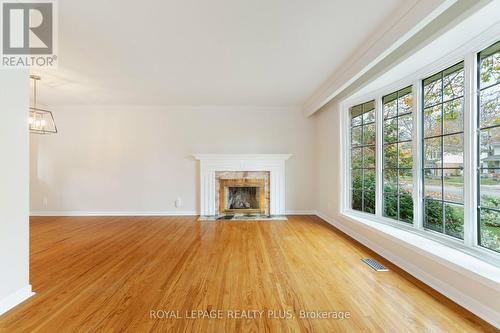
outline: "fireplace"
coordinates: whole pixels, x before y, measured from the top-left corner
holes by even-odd
[[[221,179],[219,182],[219,214],[224,214],[231,213],[236,214],[240,213],[249,214],[265,214],[266,212],[265,179]]]
[[[285,173],[285,161],[292,155],[288,154],[195,154],[194,157],[199,160],[200,188],[200,221],[213,221],[221,219],[285,219],[285,184],[286,180]]]
[[[249,215],[269,215],[269,205],[270,191],[269,172],[261,171],[217,171],[215,174],[215,193],[217,216],[226,215],[238,215],[242,214]]]

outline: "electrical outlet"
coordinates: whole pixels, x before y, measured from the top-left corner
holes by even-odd
[[[178,198],[176,199],[174,204],[176,208],[180,208],[182,205],[182,199],[180,198]]]
[[[43,198],[43,208],[47,208],[48,206],[48,199],[45,195]]]

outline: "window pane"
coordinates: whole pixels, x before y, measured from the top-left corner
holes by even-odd
[[[360,126],[351,127],[351,192],[352,208],[356,210],[374,212],[371,206],[375,204],[375,113],[375,105],[374,100],[366,103],[354,106],[350,110],[352,119],[351,126],[356,123]]]
[[[461,239],[463,239],[464,212],[464,209],[462,205],[456,205],[445,203],[445,234]]]
[[[463,131],[463,99],[456,99],[443,104],[443,113],[444,123],[443,128],[444,134],[448,134],[455,133]]]
[[[464,149],[463,138],[464,120],[463,122],[464,63],[460,62],[423,81],[424,97],[424,107],[423,116],[424,138],[423,156],[424,176],[423,182],[425,202],[424,223],[427,228],[440,232],[446,233],[455,237],[460,237],[460,232],[463,232],[463,206],[451,205],[443,201],[455,202],[458,204],[463,202],[463,153]],[[461,220],[461,226],[457,227],[454,218],[458,216]],[[442,84],[441,88],[437,87],[438,83]],[[431,101],[434,106],[429,108]],[[436,95],[442,93],[442,97]]]
[[[384,168],[397,168],[398,166],[398,161],[397,148],[398,144],[391,144],[389,145],[385,145],[384,148]]]
[[[374,170],[366,169],[364,171],[364,179],[363,188],[366,192],[368,190],[371,191],[375,191],[375,172]]]
[[[375,168],[375,147],[373,146],[369,146],[371,147],[364,147],[363,150],[364,158],[364,162],[363,167],[366,168]]]
[[[386,120],[384,123],[384,141],[385,143],[389,143],[396,142],[397,140],[397,136],[398,118],[391,118],[393,119]]]
[[[404,221],[405,222],[412,223],[413,221],[413,199],[411,195],[401,195],[400,198],[400,220]]]
[[[495,251],[500,252],[500,213],[492,210],[485,209],[481,209],[480,216],[480,245],[487,248]]]
[[[399,143],[399,168],[412,168],[413,162],[412,143],[410,142]]]
[[[351,121],[351,125],[354,126],[358,126],[362,124],[362,115],[358,115],[360,116],[353,117]]]
[[[478,155],[479,177],[479,244],[484,247],[500,253],[500,169],[495,169],[500,167],[500,127],[494,127],[500,125],[500,41],[479,53],[479,85],[480,89],[479,94],[479,149]]]
[[[398,175],[397,170],[398,169],[385,169],[384,172],[384,185],[383,192],[389,194],[397,194]]]
[[[375,192],[369,191],[365,191],[364,194],[364,211],[370,213],[375,213]]]
[[[400,192],[405,194],[411,193],[413,184],[411,176],[413,164],[412,147],[411,141],[413,137],[412,132],[413,123],[412,108],[413,106],[412,87],[410,86],[388,95],[382,98],[384,105],[384,113],[385,117],[393,117],[384,121],[384,147],[383,151],[384,183],[383,191],[384,195],[384,216],[397,220],[401,220],[400,207]],[[402,208],[412,210],[414,206],[408,207],[408,203],[406,200],[406,206]],[[405,217],[408,221],[412,221],[405,210]]]
[[[373,100],[368,102],[367,102],[362,105],[363,109],[364,112],[368,112],[368,111],[376,109],[375,108],[375,101]]]
[[[413,118],[412,114],[406,114],[408,115],[400,116],[399,119],[399,123],[398,127],[399,133],[399,141],[404,141],[411,140],[412,138]]]
[[[456,71],[444,76],[443,81],[443,100],[445,101],[453,99],[459,97],[463,96],[464,82],[464,77],[463,64],[460,70]]]
[[[463,134],[458,134],[456,135],[449,135],[443,137],[443,150],[444,148],[442,166],[444,168],[463,168],[463,150],[464,146],[463,141]]]
[[[362,128],[363,127],[359,126],[357,127],[352,128],[351,133],[351,138],[352,146],[354,147],[362,144]]]
[[[366,103],[355,106],[350,109],[352,119],[351,124],[351,193],[352,209],[367,212],[374,213],[375,197],[375,128],[375,119],[374,100]]]
[[[352,193],[352,209],[361,211],[362,209],[362,191],[353,190]]]
[[[373,111],[369,111],[363,114],[363,120],[364,124],[371,123],[375,121],[375,110],[371,110]]]
[[[363,126],[363,141],[365,145],[371,145],[375,144],[375,125],[373,122],[372,124],[366,125]]]
[[[410,169],[402,169],[400,170],[399,171],[399,194],[409,194],[413,193],[413,177],[412,172],[414,172]]]
[[[361,117],[360,119],[362,118],[363,110],[362,105],[359,105],[351,107],[350,111],[351,115],[351,118]],[[360,122],[361,124],[361,121]]]
[[[424,227],[432,230],[442,232],[443,230],[443,206],[442,202],[433,200],[425,200],[425,207],[424,214],[425,212]]]
[[[480,184],[480,191],[481,195],[480,200],[480,206],[486,208],[492,208],[500,210],[500,169],[481,169]]]
[[[395,99],[385,104],[384,105],[384,119],[395,117],[397,114],[397,100]]]
[[[480,166],[484,168],[493,168],[500,167],[500,127],[496,127],[480,131]]]
[[[362,149],[364,148],[354,148],[352,149],[351,158],[351,164],[352,168],[361,168],[362,166]]]
[[[441,102],[443,100],[441,99],[442,85],[441,74],[438,74],[428,79],[424,80],[424,108]]]
[[[463,175],[461,174],[461,170],[453,169],[443,169],[444,199],[447,201],[451,201],[456,202],[463,203],[464,195],[463,183],[464,181]]]
[[[401,115],[406,113],[410,113],[412,111],[413,101],[413,96],[411,92],[411,89],[409,89],[409,93],[405,95],[400,96],[398,100],[398,114]]]
[[[351,172],[351,188],[357,190],[362,190],[362,178],[363,170],[359,169],[353,169]]]
[[[424,168],[432,168],[441,167],[441,137],[426,139],[424,141]]]
[[[500,125],[500,84],[487,89],[480,92],[480,121],[481,119],[480,127],[482,128],[491,126],[496,125]]]
[[[424,198],[430,198],[438,200],[442,200],[442,184],[441,169],[431,169],[425,170],[424,181]]]
[[[489,86],[494,84],[500,81],[500,41],[489,47],[480,53],[480,86],[481,88]]]
[[[384,216],[395,219],[399,218],[398,217],[398,197],[394,195],[385,195],[384,198]]]
[[[442,109],[441,105],[438,105],[424,110],[424,137],[431,137],[436,136],[441,134],[442,127],[441,124],[442,113]]]

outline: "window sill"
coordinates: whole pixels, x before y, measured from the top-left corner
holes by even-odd
[[[461,242],[448,237],[438,236],[426,231],[418,230],[406,225],[400,225],[396,222],[391,222],[385,219],[370,215],[349,210],[340,215],[350,222],[361,224],[375,231],[381,235],[394,241],[405,247],[417,252],[431,259],[500,292],[500,261],[488,254],[488,260],[484,260],[480,258],[485,250],[476,248],[472,249],[465,247]]]

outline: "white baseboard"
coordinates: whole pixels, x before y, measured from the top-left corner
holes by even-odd
[[[317,212],[314,210],[289,210],[291,211],[286,211],[285,215],[317,215]]]
[[[2,299],[0,299],[0,315],[4,314],[5,313],[17,305],[21,303],[29,298],[35,294],[35,293],[32,292],[32,288],[31,285],[27,285],[13,293]]]
[[[195,216],[200,215],[195,211],[32,211],[29,216]]]
[[[195,211],[32,211],[29,216],[197,216],[200,214]],[[312,210],[292,210],[286,212],[286,215],[316,215],[316,211]]]
[[[436,278],[431,274],[412,264],[393,253],[384,249],[384,247],[373,242],[349,228],[344,224],[339,222],[323,213],[318,212],[317,216],[372,250],[389,261],[401,268],[416,278],[468,310],[496,327],[500,329],[500,313],[490,308],[468,295],[455,288],[450,287],[445,281]]]

